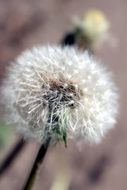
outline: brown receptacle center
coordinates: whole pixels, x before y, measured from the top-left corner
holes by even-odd
[[[47,91],[46,99],[49,100],[49,103],[54,103],[56,97],[57,100],[59,96],[60,98],[61,96],[60,101],[60,103],[64,104],[64,103],[70,107],[73,108],[77,105],[77,102],[83,94],[83,91],[80,89],[79,88],[74,82],[66,80],[67,81],[63,80],[53,79],[49,81],[49,91]]]

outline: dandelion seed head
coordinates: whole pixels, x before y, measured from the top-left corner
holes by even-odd
[[[5,105],[9,123],[15,125],[17,130],[25,136],[26,138],[31,137],[35,138],[42,143],[46,142],[48,136],[55,142],[62,137],[59,135],[66,133],[68,138],[75,139],[82,139],[91,142],[99,142],[107,131],[113,127],[116,121],[118,106],[118,94],[110,73],[106,70],[104,66],[100,64],[91,56],[86,52],[81,52],[74,48],[66,47],[63,48],[59,46],[39,46],[32,49],[33,50],[28,50],[21,54],[9,67],[7,73],[2,89]]]

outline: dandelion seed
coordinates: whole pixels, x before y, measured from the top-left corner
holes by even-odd
[[[88,92],[88,89],[86,88],[83,89],[84,92]]]

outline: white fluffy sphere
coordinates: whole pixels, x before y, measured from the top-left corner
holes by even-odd
[[[118,108],[118,98],[117,91],[110,73],[105,68],[102,64],[98,63],[95,59],[86,52],[81,52],[76,49],[68,47],[52,46],[38,46],[26,51],[19,56],[14,63],[12,63],[8,69],[6,78],[5,78],[2,90],[9,123],[13,124],[16,128],[19,131],[26,137],[34,137],[42,143],[46,142],[47,138],[50,138],[54,141],[61,140],[65,135],[69,138],[88,140],[90,142],[99,142],[106,132],[113,127],[116,121],[116,117]]]

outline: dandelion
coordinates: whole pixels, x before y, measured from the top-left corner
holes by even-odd
[[[106,70],[104,66],[97,62],[94,57],[88,54],[88,52],[81,52],[75,48],[55,46],[50,46],[38,46],[24,52],[12,63],[8,69],[6,77],[2,88],[8,121],[15,126],[17,131],[24,135],[25,138],[34,138],[43,144],[49,139],[54,143],[62,139],[66,143],[67,139],[85,140],[91,142],[99,142],[106,132],[113,127],[116,122],[118,104],[118,100],[117,90],[115,86],[110,73]]]
[[[77,17],[76,16],[73,20],[74,25],[77,30],[77,37],[81,42],[79,43],[84,43],[85,41],[85,46],[87,42],[88,44],[88,46],[93,49],[97,47],[99,45],[107,38],[109,29],[110,28],[110,24],[108,20],[105,15],[104,15],[102,11],[94,9],[86,12],[81,18]]]

